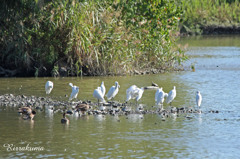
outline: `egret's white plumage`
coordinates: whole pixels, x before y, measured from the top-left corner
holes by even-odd
[[[76,99],[79,92],[79,87],[75,86],[71,83],[69,83],[69,87],[70,85],[72,87],[72,91],[70,96],[69,99],[70,100],[74,99],[75,97]]]
[[[132,99],[135,99],[137,103],[139,100],[140,100],[144,92],[144,87],[139,88],[135,85],[133,85],[127,89],[126,92],[126,102]]]
[[[172,90],[168,93],[168,98],[167,96],[166,103],[169,104],[170,102],[170,106],[172,102],[176,96],[176,87],[174,86]]]
[[[202,98],[202,97],[199,90],[198,92],[197,90],[196,95],[196,103],[199,108],[201,106]]]
[[[167,98],[168,97],[168,93],[165,93],[164,91],[164,98]]]
[[[157,95],[157,99],[156,104],[158,105],[162,105],[164,101],[164,94],[165,94],[162,90],[161,88],[159,92]]]
[[[155,102],[157,102],[158,94],[162,91],[162,87],[158,89],[157,90],[155,94]]]
[[[106,90],[103,80],[100,87],[101,87],[101,90],[104,98],[106,91]]]
[[[53,88],[53,82],[49,81],[47,81],[45,85],[45,88],[46,94],[50,94]]]
[[[134,93],[135,94],[137,94],[135,99],[137,100],[135,101],[139,101],[141,98],[143,94],[144,90],[143,86],[142,88],[137,88]]]
[[[98,88],[94,90],[93,95],[94,97],[98,99],[98,103],[100,99],[101,102],[105,102],[104,98],[101,87],[98,87]]]
[[[138,88],[136,85],[133,85],[127,89],[126,92],[126,102],[132,99],[136,98],[134,95],[135,90]]]
[[[106,96],[108,100],[109,100],[115,97],[117,94],[119,90],[120,86],[116,80],[115,85],[116,86],[112,86],[109,90]]]

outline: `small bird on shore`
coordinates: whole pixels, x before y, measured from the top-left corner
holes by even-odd
[[[172,102],[176,96],[176,87],[174,86],[172,90],[168,93],[168,96],[166,102],[168,105],[170,102],[170,107]]]
[[[61,119],[61,123],[64,124],[69,124],[69,120],[66,116],[66,115],[65,111],[63,114],[63,118]]]
[[[119,90],[120,86],[118,82],[116,80],[115,85],[116,86],[112,86],[109,90],[106,96],[108,100],[110,100],[114,98],[117,94]]]
[[[29,107],[21,107],[20,109],[19,107],[18,113],[21,114],[23,119],[28,119],[33,120],[34,117],[36,113],[37,112],[33,110]]]
[[[202,100],[202,97],[200,91],[197,91],[196,94],[196,103],[198,107],[199,108],[200,108]]]
[[[53,88],[53,82],[51,81],[47,81],[45,85],[45,88],[46,94],[50,94]]]
[[[71,94],[69,98],[69,100],[71,100],[75,98],[77,98],[77,96],[79,92],[79,87],[75,86],[71,83],[69,83],[69,86],[71,86],[72,90]]]

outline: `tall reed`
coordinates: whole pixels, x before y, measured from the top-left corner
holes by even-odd
[[[160,70],[172,70],[183,61],[188,59],[181,50],[175,43],[178,25],[182,12],[181,8],[178,2],[171,0],[162,0],[144,1],[140,0],[134,1],[119,1],[115,0],[109,1],[100,1],[96,0],[88,1],[67,0],[53,1],[46,3],[40,0],[35,4],[28,0],[22,0],[24,9],[31,7],[30,13],[22,14],[19,12],[8,19],[1,18],[2,21],[11,21],[12,28],[6,28],[7,32],[2,31],[3,40],[0,45],[3,49],[0,57],[3,62],[3,67],[19,68],[26,71],[27,75],[44,76],[52,74],[57,76],[63,67],[68,71],[68,75],[116,75],[129,74],[137,70],[141,70],[154,68]],[[16,63],[7,63],[11,61],[20,61],[20,64]],[[14,18],[19,18],[14,25]]]

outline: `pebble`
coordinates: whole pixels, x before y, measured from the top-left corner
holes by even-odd
[[[91,100],[74,102],[68,101],[59,101],[51,99],[51,98],[31,96],[19,95],[16,96],[12,94],[6,94],[0,96],[0,106],[4,106],[6,107],[8,106],[15,107],[32,106],[34,110],[35,109],[40,110],[44,110],[45,107],[52,107],[55,111],[53,112],[59,112],[57,111],[64,112],[64,111],[68,114],[73,114],[74,109],[78,103],[82,103],[87,104],[91,107],[90,108],[88,112],[89,115],[95,115],[100,114],[105,115],[109,114],[114,115],[119,115],[140,114],[158,114],[165,118],[166,117],[172,117],[172,114],[176,114],[178,117],[178,114],[193,113],[198,113],[198,110],[196,110],[190,107],[180,107],[182,108],[174,107],[168,107],[167,109],[159,111],[149,110],[144,110],[145,106],[140,110],[136,110],[126,109],[128,106],[128,108],[132,107],[126,104],[127,103],[122,103],[114,101],[104,103],[104,107],[105,105],[107,110],[103,111],[98,110],[98,103],[93,103]],[[208,112],[211,113],[219,113],[218,109],[217,111],[212,110]],[[111,107],[115,109],[115,111],[111,110]],[[163,122],[166,119],[162,119]],[[128,117],[125,118],[128,119]]]

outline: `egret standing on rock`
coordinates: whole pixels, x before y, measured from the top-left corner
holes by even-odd
[[[45,85],[45,88],[46,94],[50,94],[53,88],[53,82],[49,81],[47,81]]]
[[[200,108],[202,100],[202,97],[199,90],[198,92],[197,90],[196,95],[196,103],[198,107],[199,108]]]
[[[141,98],[144,92],[144,87],[140,87],[142,88],[137,88],[134,93],[136,94],[136,98],[135,98],[138,106],[138,102]]]
[[[98,88],[94,90],[93,95],[96,99],[97,97],[98,103],[99,106],[99,99],[101,102],[105,102],[104,98],[101,87],[98,87]]]
[[[137,88],[139,88],[135,85],[133,85],[127,89],[126,92],[126,102],[127,102],[132,99],[135,99],[136,98],[134,93]]]
[[[70,84],[68,85],[72,87],[72,91],[70,96],[69,99],[70,100],[74,99],[75,97],[76,99],[79,92],[79,87],[75,86],[74,87],[72,83],[68,83]]]
[[[104,87],[104,82],[102,80],[101,87],[100,85],[103,97],[105,96],[106,90],[105,85]]]
[[[126,92],[126,102],[127,102],[132,99],[135,99],[137,103],[138,103],[138,102],[141,98],[143,94],[144,90],[144,87],[139,88],[135,85],[133,85],[127,89]]]
[[[160,105],[162,110],[163,107],[163,103],[166,97],[167,98],[168,97],[168,93],[165,93],[162,89],[162,87],[158,89],[155,94],[155,99],[156,105]]]
[[[112,86],[109,90],[106,96],[108,100],[113,99],[117,94],[119,90],[120,86],[116,80],[115,85],[116,86]]]
[[[162,87],[158,89],[157,90],[155,94],[155,102],[157,102],[158,94],[162,91]]]
[[[166,102],[168,105],[170,102],[170,107],[172,102],[176,96],[176,87],[174,86],[172,90],[168,93],[168,96]]]

